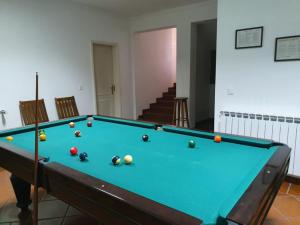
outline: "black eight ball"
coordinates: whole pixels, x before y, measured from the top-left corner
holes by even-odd
[[[146,142],[149,140],[149,136],[147,135],[143,135],[142,138],[143,141]]]

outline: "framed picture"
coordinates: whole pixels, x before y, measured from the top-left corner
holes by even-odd
[[[292,36],[282,37],[276,38],[275,47],[275,52],[274,61],[289,61],[300,60],[300,35],[296,36]]]
[[[235,39],[235,49],[255,48],[262,47],[263,37],[263,27],[261,26],[262,27],[257,27],[242,29],[236,30]]]

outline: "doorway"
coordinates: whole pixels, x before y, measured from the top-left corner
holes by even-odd
[[[118,92],[118,82],[117,50],[117,46],[113,45],[97,43],[92,43],[93,57],[94,74],[95,84],[96,106],[97,115],[114,116],[120,116],[120,108]]]
[[[212,20],[193,24],[192,25],[194,32],[194,40],[191,47],[195,49],[194,60],[194,74],[195,72],[194,80],[195,82],[194,87],[194,91],[192,94],[195,101],[195,124],[196,128],[204,131],[213,132],[214,128],[214,116],[215,94],[215,82],[216,60],[216,48],[217,26],[217,20]]]
[[[177,30],[174,26],[169,28],[164,28],[155,30],[139,32],[134,34],[133,52],[134,60],[134,68],[135,108],[135,115],[139,120],[154,122],[163,124],[172,123],[173,104],[173,100],[176,95],[176,75],[177,53]]]

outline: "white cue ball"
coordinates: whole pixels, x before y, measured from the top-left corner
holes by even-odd
[[[133,160],[133,157],[130,155],[126,155],[124,158],[125,165],[126,164],[131,164]]]

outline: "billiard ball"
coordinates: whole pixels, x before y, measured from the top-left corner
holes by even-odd
[[[50,157],[46,157],[44,158],[43,159],[44,162],[49,162],[50,161]]]
[[[196,144],[197,143],[193,140],[190,140],[188,144],[190,148],[195,148]]]
[[[90,121],[88,121],[87,124],[88,127],[92,127],[92,122]]]
[[[14,138],[12,136],[8,136],[7,135],[6,140],[10,142],[13,141]]]
[[[74,133],[76,137],[80,137],[81,135],[80,131],[78,130],[74,132]]]
[[[79,150],[75,147],[72,147],[70,150],[70,154],[73,156],[77,155],[78,151]]]
[[[112,160],[113,165],[119,165],[121,161],[121,160],[119,156],[114,156],[113,155]]]
[[[79,154],[80,161],[85,161],[88,156],[87,153],[84,152]]]
[[[75,127],[75,123],[74,122],[70,122],[69,124],[70,128],[74,128]]]
[[[44,134],[42,134],[38,137],[40,137],[40,141],[46,141],[46,135]]]
[[[147,135],[143,135],[142,138],[143,141],[146,142],[149,140],[149,136]]]
[[[133,159],[134,158],[130,155],[126,155],[124,158],[125,165],[126,164],[128,165],[132,163]]]
[[[217,135],[214,137],[214,141],[217,143],[220,143],[222,140],[221,136]]]

